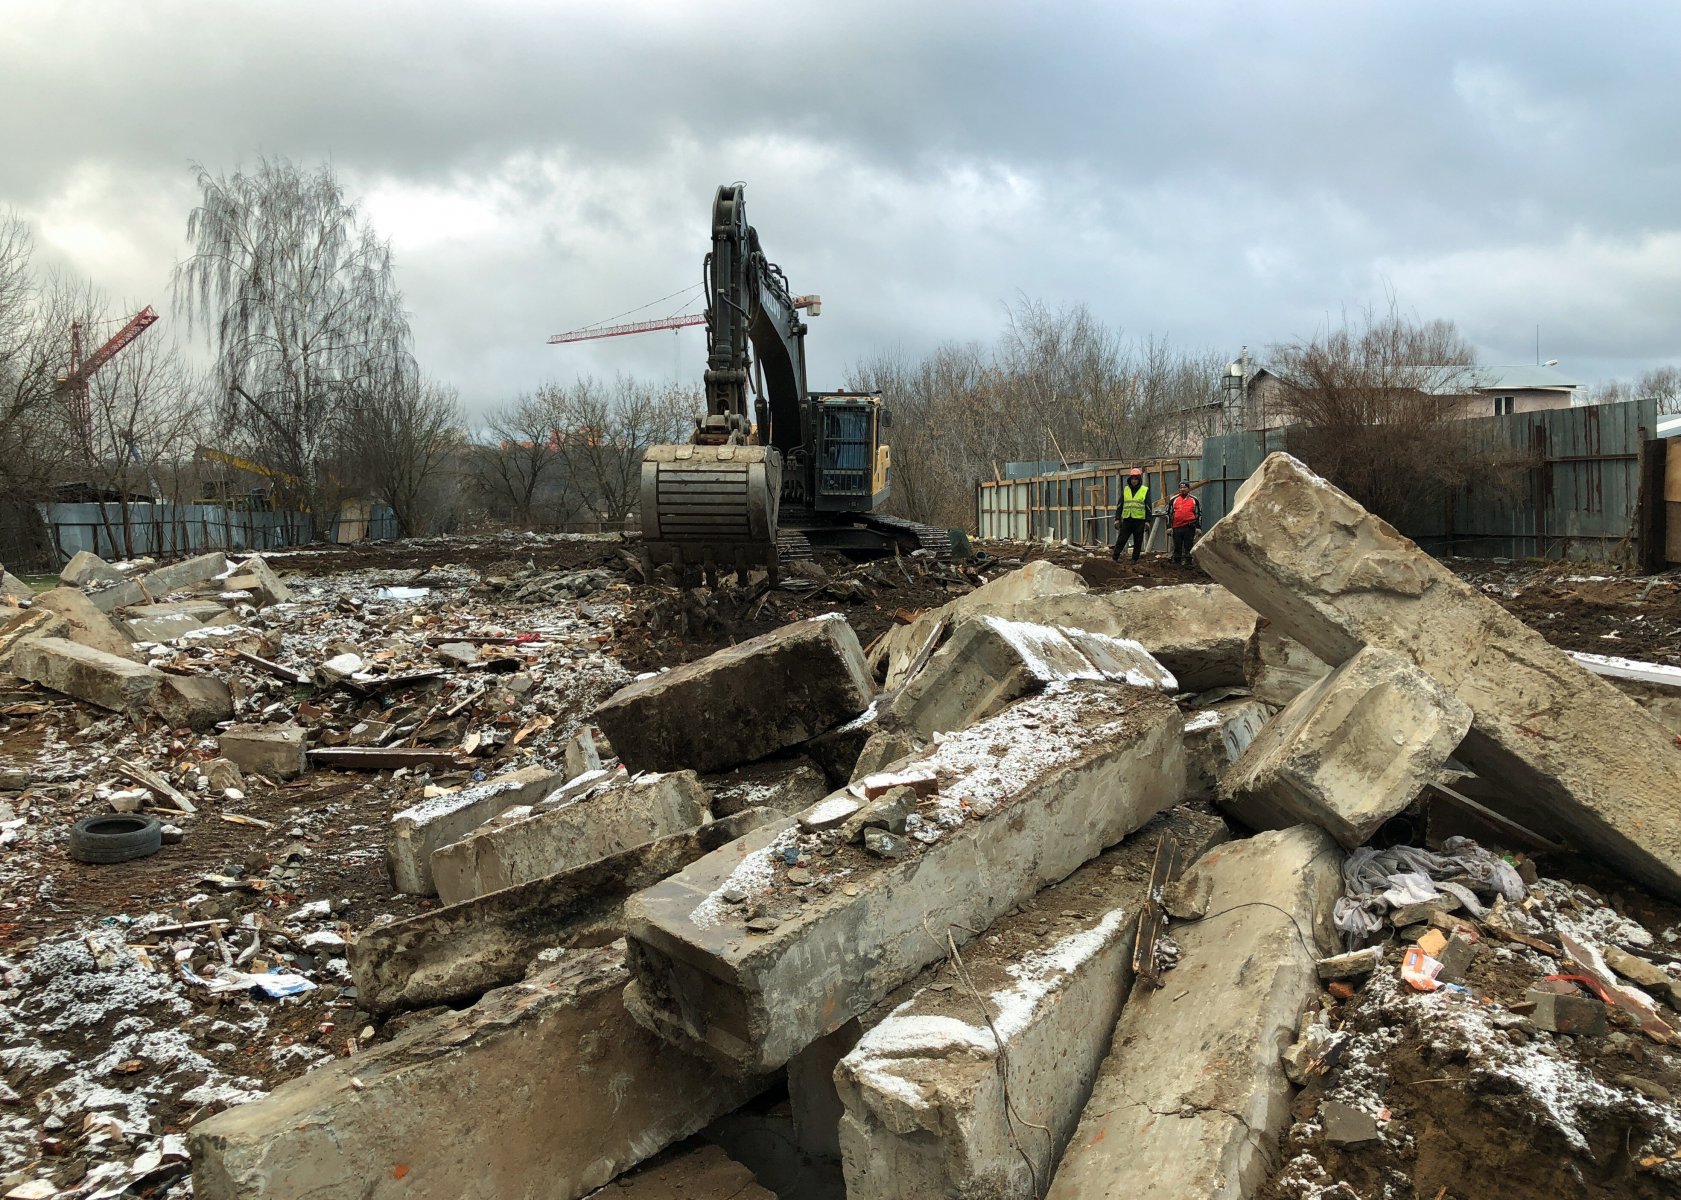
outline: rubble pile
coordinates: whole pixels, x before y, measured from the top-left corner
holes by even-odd
[[[775,588],[764,577],[687,593],[641,577],[634,556],[610,538],[560,553],[538,539],[488,541],[470,566],[436,543],[416,546],[420,569],[311,572],[310,557],[147,569],[80,560],[49,606],[22,596],[0,637],[17,684],[0,693],[15,800],[0,809],[0,1196],[337,1197],[846,1196],[1406,1198],[1536,1194],[1657,1197],[1681,1186],[1681,739],[1664,724],[1681,700],[1670,641],[1641,661],[1553,646],[1499,605],[1501,584],[1468,585],[1285,455],[1272,456],[1195,551],[1212,584],[1175,573],[1117,590],[1124,568],[1039,552],[954,565],[916,556],[861,565],[797,562]],[[96,869],[65,862],[73,819],[112,810],[171,821],[166,850]],[[201,863],[184,895],[155,891],[170,855]]]

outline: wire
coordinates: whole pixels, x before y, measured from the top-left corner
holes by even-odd
[[[583,332],[601,327],[618,321],[622,318],[647,309],[702,286],[691,284],[674,292],[621,313],[604,319],[582,328],[578,332]],[[701,297],[697,296],[682,307],[688,307]],[[678,313],[683,311],[679,308]]]

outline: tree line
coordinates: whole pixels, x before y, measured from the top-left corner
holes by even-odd
[[[44,555],[32,506],[52,500],[103,500],[119,526],[138,506],[205,500],[312,515],[306,536],[328,537],[334,516],[352,498],[388,505],[405,537],[506,522],[539,527],[619,525],[635,504],[637,464],[647,441],[678,437],[700,405],[698,393],[619,380],[543,384],[477,422],[468,419],[453,387],[421,370],[389,247],[326,165],[310,171],[283,159],[262,159],[252,170],[218,174],[196,165],[199,201],[186,220],[187,252],[174,269],[166,315],[178,318],[139,337],[88,378],[86,415],[78,416],[68,374],[72,327],[79,324],[89,354],[130,316],[85,280],[38,268],[30,230],[19,216],[0,209],[0,495],[9,507],[0,521],[0,560]]]

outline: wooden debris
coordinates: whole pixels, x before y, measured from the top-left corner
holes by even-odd
[[[411,747],[344,747],[309,749],[308,758],[316,767],[359,770],[379,770],[423,766],[457,766],[456,751]]]
[[[173,801],[182,814],[193,815],[198,811],[193,801],[161,775],[144,766],[125,760],[120,759],[115,762],[117,772],[131,781],[149,788]]]

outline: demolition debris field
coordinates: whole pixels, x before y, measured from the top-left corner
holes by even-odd
[[[1157,556],[1136,565],[1065,547],[990,544],[974,562],[824,560],[795,567],[775,589],[762,580],[694,593],[645,584],[625,543],[614,537],[504,535],[292,551],[269,557],[293,596],[287,604],[241,609],[239,625],[196,631],[151,654],[162,671],[215,674],[228,682],[241,722],[305,725],[316,745],[391,749],[414,762],[370,771],[312,767],[290,781],[248,772],[233,788],[191,790],[200,766],[217,756],[216,737],[131,721],[13,678],[0,678],[0,765],[15,773],[0,799],[0,1177],[46,1156],[66,1190],[104,1169],[109,1188],[138,1144],[161,1146],[160,1195],[178,1195],[179,1135],[197,1118],[412,1026],[414,1014],[380,1023],[361,1004],[345,960],[345,943],[370,926],[432,910],[438,901],[394,893],[383,855],[387,825],[398,810],[529,761],[559,766],[571,735],[625,682],[812,616],[840,611],[866,646],[911,618],[1038,558],[1076,570],[1098,593],[1208,581]],[[1555,1138],[1576,1139],[1607,1167],[1605,1195],[1660,1196],[1664,1185],[1606,1146],[1626,1117],[1606,1095],[1565,1091],[1551,1097],[1510,1083],[1564,1057],[1606,1083],[1632,1077],[1655,1102],[1681,1092],[1677,1056],[1621,1029],[1606,1042],[1548,1043],[1529,1031],[1424,1013],[1388,976],[1328,1006],[1329,1022],[1351,1034],[1343,1054],[1370,1056],[1409,1099],[1385,1109],[1415,1143],[1407,1161],[1329,1144],[1317,1115],[1323,1085],[1311,1080],[1298,1097],[1281,1167],[1264,1196],[1333,1196],[1342,1178],[1361,1196],[1397,1195],[1405,1171],[1454,1195],[1527,1194],[1512,1181],[1545,1178],[1526,1167]],[[1674,575],[1638,578],[1578,564],[1458,561],[1454,571],[1563,649],[1681,666],[1681,581]],[[109,794],[126,786],[125,764],[136,764],[188,788],[197,812],[175,819],[184,836],[154,856],[107,867],[76,864],[65,853],[70,824],[109,807]],[[1540,858],[1556,928],[1597,928],[1666,956],[1681,954],[1681,911],[1581,860]],[[291,970],[315,986],[283,1001],[193,988],[133,963],[124,946],[198,974],[219,964]],[[1568,971],[1530,950],[1483,954],[1469,980],[1501,1003],[1518,1003],[1540,973]],[[1498,1095],[1514,1130],[1506,1142],[1468,1116],[1468,1093]],[[335,680],[323,666],[351,654],[376,680]],[[100,1089],[110,1121],[71,1120]],[[448,765],[423,762],[425,750],[450,752]],[[1359,1106],[1348,1072],[1338,1097]]]

